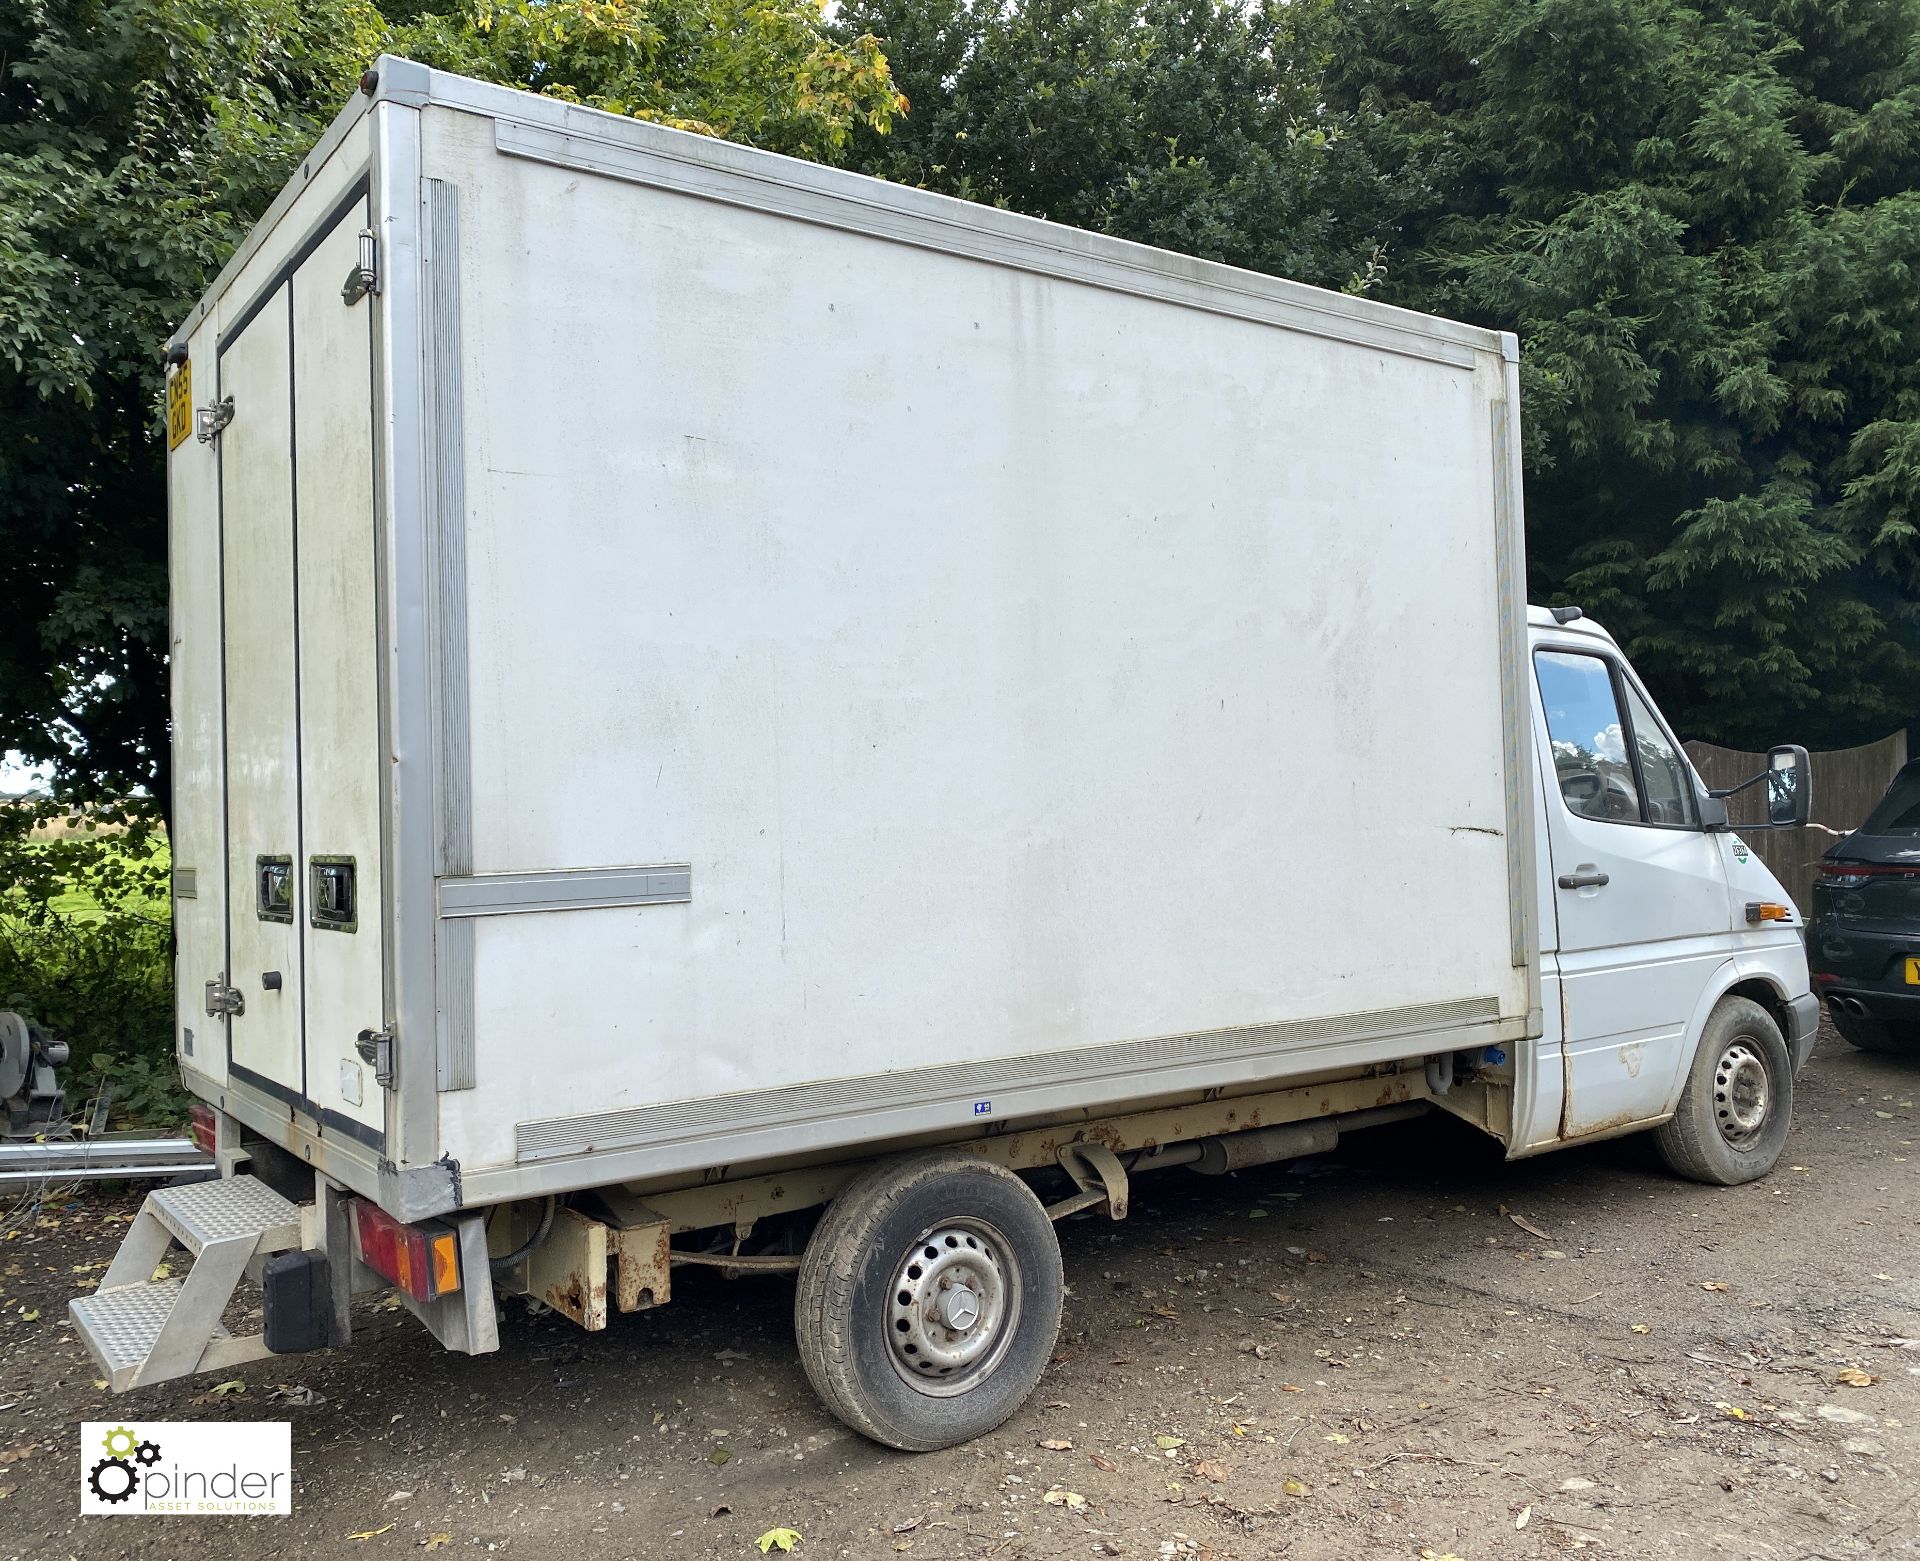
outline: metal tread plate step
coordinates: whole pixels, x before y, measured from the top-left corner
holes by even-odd
[[[298,1244],[300,1209],[251,1175],[234,1177],[156,1190],[149,1194],[145,1208],[196,1256],[214,1243],[240,1237],[271,1238],[274,1243]]]
[[[147,1360],[180,1294],[184,1281],[172,1278],[125,1286],[71,1299],[68,1310],[77,1332],[110,1378],[132,1374]],[[229,1337],[227,1328],[216,1323],[212,1337]]]

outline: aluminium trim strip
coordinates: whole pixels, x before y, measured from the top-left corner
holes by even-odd
[[[1518,336],[1502,333],[1503,424],[1506,437],[1495,457],[1497,472],[1504,474],[1497,514],[1501,551],[1501,583],[1506,609],[1503,618],[1512,644],[1503,643],[1502,695],[1509,749],[1507,757],[1508,852],[1515,966],[1524,968],[1527,994],[1527,1036],[1541,1035],[1544,1025],[1536,873],[1541,843],[1536,836],[1537,811],[1532,650],[1526,584],[1524,494],[1521,428],[1522,406]],[[1523,1048],[1516,1059],[1516,1100],[1532,1099],[1532,1048]]]
[[[472,873],[472,776],[470,702],[470,641],[467,605],[466,522],[458,187],[433,177],[420,180],[426,405],[430,437],[423,443],[431,512],[426,532],[427,576],[435,595],[426,638],[432,665],[426,688],[432,715],[436,822],[435,878],[463,877]],[[436,1037],[436,1089],[469,1090],[477,1084],[475,1025],[475,938],[470,923],[439,920],[435,929]]]
[[[544,1159],[461,1168],[459,1203],[468,1207],[642,1179],[681,1177],[681,1186],[709,1179],[719,1166],[735,1177],[749,1167],[815,1155],[844,1160],[916,1144],[963,1142],[1001,1124],[1060,1125],[1065,1130],[1116,1112],[1191,1099],[1198,1091],[1282,1088],[1289,1078],[1411,1059],[1452,1050],[1516,1044],[1525,1030],[1518,1016],[1502,1020],[1388,1034],[1370,1039],[1334,1039],[1297,1049],[1194,1063],[1106,1079],[1074,1077],[994,1094],[992,1117],[973,1117],[966,1099],[876,1106],[791,1122],[772,1122],[739,1131]]]
[[[490,874],[444,879],[440,882],[439,913],[442,919],[534,912],[687,903],[691,898],[691,868],[687,864],[645,867],[621,867]]]
[[[382,487],[380,496],[388,634],[383,650],[383,690],[387,743],[384,877],[387,951],[392,973],[385,1019],[395,1038],[395,1082],[388,1108],[398,1136],[389,1153],[403,1181],[440,1158],[438,1099],[435,858],[440,832],[436,807],[430,615],[438,605],[429,555],[434,499],[429,452],[432,389],[427,382],[427,300],[420,113],[412,100],[389,90],[404,73],[383,59],[373,133],[378,174],[377,226],[380,232],[379,350],[375,367]],[[424,94],[425,70],[411,68]]]
[[[378,927],[380,946],[380,1026],[392,1031],[397,979],[393,923],[395,855],[393,796],[394,767],[379,756],[388,750],[392,711],[390,692],[394,618],[389,545],[390,513],[386,498],[389,457],[382,365],[389,348],[389,327],[382,301],[389,279],[381,275],[379,287],[367,299],[367,435],[370,447],[367,538],[374,594],[374,642],[377,828],[379,869],[368,927]],[[392,201],[390,160],[385,146],[396,109],[379,105],[369,127],[367,226],[376,233],[376,268],[381,274],[389,270],[388,209]],[[389,1090],[381,1113],[387,1146],[398,1147],[406,1135],[398,1109],[399,1095]],[[361,885],[361,915],[366,915],[366,884]]]
[[[1129,1075],[1153,1074],[1158,1088],[1166,1070],[1188,1064],[1257,1058],[1329,1041],[1346,1042],[1452,1026],[1492,1023],[1501,1017],[1497,998],[1477,997],[1438,1003],[1254,1025],[816,1081],[572,1117],[522,1122],[516,1125],[516,1158],[521,1163],[616,1148],[700,1139],[914,1105],[942,1107],[951,1122],[1010,1114],[997,1097],[1043,1085],[1078,1082],[1083,1088]]]
[[[1491,402],[1492,495],[1495,525],[1497,616],[1499,627],[1500,687],[1506,851],[1512,966],[1526,966],[1529,954],[1525,907],[1527,864],[1521,860],[1520,835],[1525,822],[1521,779],[1531,755],[1523,740],[1521,671],[1526,659],[1525,603],[1515,603],[1520,591],[1509,453],[1513,430],[1512,409],[1504,394]]]
[[[436,1052],[436,1089],[440,1091],[467,1090],[477,1086],[476,1041],[476,938],[472,918],[444,917],[436,921],[435,995],[439,1024]]]
[[[668,138],[678,133],[613,118],[607,127],[570,113],[565,132],[502,116],[495,121],[495,145],[499,153],[896,242],[1453,366],[1471,369],[1479,352],[1497,350],[1497,340],[1464,340],[1425,317],[1382,307],[1376,317],[1355,309],[1344,295],[892,184],[821,169],[832,178],[806,178],[790,170],[809,166],[697,136],[690,148]],[[645,145],[615,133],[614,126],[650,132]]]
[[[429,576],[438,601],[429,617],[428,647],[435,667],[428,691],[435,715],[435,768],[439,833],[436,872],[441,877],[472,873],[472,831],[469,636],[467,602],[466,523],[458,188],[439,179],[422,179],[427,369],[431,437],[423,447],[430,463],[431,524],[427,533]]]

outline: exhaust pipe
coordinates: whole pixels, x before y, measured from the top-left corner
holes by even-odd
[[[1372,1108],[1341,1117],[1277,1125],[1201,1140],[1192,1163],[1197,1172],[1214,1176],[1288,1159],[1325,1152],[1335,1147],[1342,1133],[1424,1114],[1428,1108],[1426,1102],[1411,1102],[1403,1104]]]

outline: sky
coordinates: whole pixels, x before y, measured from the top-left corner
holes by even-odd
[[[50,772],[46,766],[28,766],[24,764],[22,756],[18,751],[10,750],[0,754],[0,795],[16,794],[35,787],[46,780]]]

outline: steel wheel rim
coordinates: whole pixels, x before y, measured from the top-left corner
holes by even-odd
[[[955,1396],[974,1387],[1001,1365],[1017,1329],[1023,1293],[1017,1265],[1011,1260],[1006,1238],[993,1224],[963,1217],[929,1228],[898,1260],[885,1304],[888,1356],[899,1376],[918,1392],[935,1397]]]
[[[1771,1103],[1771,1085],[1763,1058],[1746,1039],[1735,1039],[1726,1046],[1716,1064],[1714,1075],[1714,1111],[1722,1136],[1731,1145],[1743,1145],[1759,1133],[1766,1123]]]

